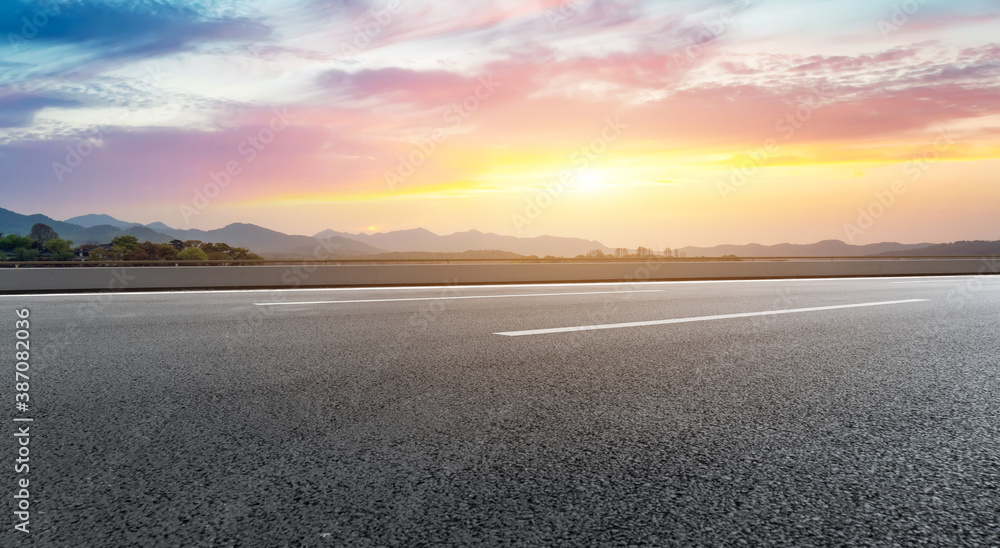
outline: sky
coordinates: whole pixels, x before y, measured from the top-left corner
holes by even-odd
[[[887,241],[910,243],[1000,238],[1000,184],[1000,0],[675,0],[262,0],[6,0],[0,4],[0,208],[61,218],[101,212],[128,221],[208,230],[243,221],[290,233],[313,234],[328,228],[357,234],[423,227],[443,235],[472,229],[521,236],[554,235],[594,238],[609,246],[648,247],[841,240],[859,244]]]

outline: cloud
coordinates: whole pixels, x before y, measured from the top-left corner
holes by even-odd
[[[273,109],[260,108],[241,113],[240,124],[215,131],[198,131],[163,128],[141,130],[107,126],[99,135],[26,141],[0,145],[0,169],[9,188],[8,197],[22,199],[32,196],[57,196],[59,200],[87,200],[102,196],[112,201],[122,199],[121,191],[155,201],[182,201],[190,199],[191,191],[211,181],[212,173],[224,172],[231,161],[240,165],[240,173],[226,193],[234,197],[252,197],[289,189],[288,182],[293,180],[295,190],[329,190],[379,177],[389,162],[384,150],[350,132],[299,123],[300,113],[287,112],[288,119],[278,119]],[[73,170],[59,174],[54,168],[56,162]],[[288,123],[277,132],[270,128]]]
[[[461,98],[463,94],[468,94],[476,79],[445,71],[419,71],[392,67],[382,69],[366,70],[350,73],[339,70],[328,71],[319,77],[318,84],[334,93],[353,100],[366,99],[376,99],[386,102],[403,102],[425,107],[442,106]]]
[[[0,97],[0,127],[25,127],[30,126],[34,119],[35,113],[42,109],[49,107],[79,107],[83,104],[76,100],[34,95],[17,94]]]
[[[879,83],[845,90],[804,87],[778,90],[770,87],[748,84],[720,87],[701,87],[682,91],[658,101],[654,101],[623,111],[622,117],[634,126],[629,135],[657,141],[664,149],[714,147],[721,149],[758,146],[769,138],[782,143],[823,143],[874,142],[895,139],[919,139],[925,132],[963,120],[1000,113],[1000,85],[982,87],[946,84],[887,89]]]
[[[835,72],[852,71],[888,63],[904,62],[916,56],[920,51],[916,48],[910,47],[908,48],[899,48],[872,55],[847,56],[845,55],[831,56],[815,55],[802,59],[800,63],[790,68],[791,72],[806,73],[821,71],[830,71]]]
[[[196,5],[185,6],[150,0],[134,2],[117,2],[54,0],[43,2],[20,0],[8,0],[0,4],[0,35],[7,37],[16,52],[38,45],[72,45],[90,52],[96,59],[115,59],[157,56],[186,50],[199,43],[232,40],[261,39],[269,36],[270,30],[260,23],[245,17],[209,15],[198,10]]]
[[[959,49],[933,42],[848,54],[833,46],[818,54],[777,53],[740,42],[735,21],[721,26],[719,11],[730,3],[702,2],[686,13],[665,12],[644,20],[645,2],[581,2],[552,27],[544,15],[563,3],[496,0],[452,12],[437,5],[419,5],[387,27],[383,44],[413,44],[414,56],[375,56],[348,67],[327,62],[336,42],[287,40],[236,50],[231,48],[269,36],[268,27],[246,18],[198,7],[145,2],[134,12],[112,3],[70,3],[33,38],[41,42],[71,44],[107,59],[182,51],[207,42],[219,42],[177,60],[172,69],[183,72],[200,61],[213,70],[236,54],[266,59],[268,71],[244,71],[263,92],[253,97],[207,87],[193,72],[163,86],[133,85],[121,74],[94,76],[80,83],[68,77],[48,79],[48,86],[0,99],[0,127],[29,127],[39,111],[49,107],[108,109],[107,105],[134,105],[144,126],[113,129],[72,178],[73,184],[56,184],[50,166],[64,158],[85,118],[75,111],[37,118],[76,126],[0,145],[0,171],[12,181],[82,198],[127,189],[161,200],[174,200],[239,156],[238,145],[268,124],[270,105],[287,103],[297,121],[247,167],[230,196],[263,196],[270,192],[330,192],[352,185],[377,185],[422,138],[436,128],[462,135],[441,145],[413,181],[413,186],[466,181],[504,162],[532,167],[566,161],[573,147],[588,143],[615,116],[628,127],[612,152],[623,157],[667,151],[672,155],[737,154],[770,138],[803,148],[819,143],[849,152],[898,140],[916,141],[936,127],[1000,113],[1000,46]],[[442,120],[443,111],[474,93],[483,76],[496,81],[499,89],[455,129]],[[373,7],[364,1],[311,1],[307,14],[352,22]],[[484,54],[467,66],[427,62],[426,55],[459,47]],[[808,117],[790,135],[778,125],[805,105]],[[601,38],[606,31],[625,38],[610,47]],[[168,126],[162,120],[183,121],[200,112],[191,124]],[[266,79],[295,84],[270,88],[260,84]],[[56,24],[73,13],[81,22]],[[707,28],[722,29],[703,40]],[[560,40],[570,37],[578,40],[570,47]],[[429,39],[438,49],[421,49]],[[964,135],[988,135],[965,129]]]

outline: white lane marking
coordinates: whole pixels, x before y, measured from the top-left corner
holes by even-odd
[[[905,300],[877,302],[805,308],[776,310],[768,311],[682,318],[609,324],[555,328],[504,332],[493,333],[496,335],[518,336],[561,333],[581,331],[661,325],[740,318],[806,312],[810,312],[886,305],[921,302],[926,302],[930,299],[911,299]]]
[[[543,293],[537,294],[512,294],[490,295],[481,295],[437,297],[403,298],[371,299],[324,301],[280,302],[252,303],[258,306],[295,305],[363,303],[438,300],[472,299],[527,297],[557,296],[572,295],[597,295],[627,293],[639,293],[662,292],[666,290],[635,290],[631,291],[580,292]]]
[[[893,284],[909,284],[932,283],[944,283],[952,281],[958,281],[976,279],[984,279],[991,278],[991,276],[965,276],[959,277],[950,277],[934,280],[910,281],[901,281],[889,282]]]
[[[517,284],[468,284],[401,286],[325,287],[305,288],[192,290],[168,290],[113,292],[88,292],[0,294],[0,299],[7,298],[19,299],[41,297],[87,297],[91,296],[110,297],[134,297],[160,295],[236,294],[247,293],[265,293],[367,291],[386,291],[439,290],[443,288],[463,290],[544,287],[594,287],[648,285],[732,284],[754,283],[819,282],[832,281],[836,282],[938,278],[947,279],[970,276],[943,275],[945,276],[899,276],[820,278],[777,278],[759,279],[650,281],[638,280],[611,282],[584,282]]]

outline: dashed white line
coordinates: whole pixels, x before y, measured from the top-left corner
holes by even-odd
[[[926,302],[930,299],[910,299],[906,300],[875,302],[793,309],[789,309],[695,317],[621,323],[542,329],[502,332],[494,333],[495,335],[512,336],[520,336],[561,333],[594,330],[662,325],[739,318],[784,314],[833,310],[921,302]]]
[[[258,306],[301,305],[330,304],[363,303],[414,301],[450,300],[461,299],[479,299],[498,298],[531,297],[578,295],[598,295],[628,293],[639,293],[662,292],[667,290],[653,290],[614,291],[592,292],[571,292],[549,293],[523,294],[481,295],[407,298],[367,299],[343,300],[332,301],[328,300],[321,301],[275,302],[253,303]]]

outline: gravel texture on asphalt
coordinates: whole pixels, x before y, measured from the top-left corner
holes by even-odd
[[[15,308],[31,310],[31,534],[13,531],[16,441],[10,424],[3,445],[8,511],[0,545],[59,547],[168,546],[639,546],[1000,546],[1000,277],[915,280],[828,280],[600,286],[413,288],[294,292],[246,292],[0,297],[11,349]],[[576,333],[505,337],[495,332],[871,302],[928,298],[919,303]],[[342,304],[255,306],[267,302],[599,291],[661,288],[658,292]],[[7,358],[7,379],[0,389],[14,416],[13,360]]]

